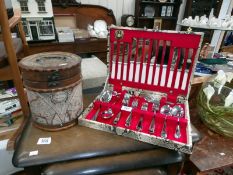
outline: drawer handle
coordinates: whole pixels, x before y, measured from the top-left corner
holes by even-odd
[[[54,81],[52,82],[48,82],[48,87],[53,87],[59,85],[59,81]]]
[[[60,74],[58,70],[56,70],[52,72],[51,75],[48,75],[48,82],[55,81],[59,80],[60,78]]]

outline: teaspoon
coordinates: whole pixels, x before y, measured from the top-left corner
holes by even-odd
[[[173,107],[171,112],[172,116],[174,116],[178,118],[178,122],[174,136],[176,139],[179,139],[181,136],[180,128],[179,119],[183,117],[184,115],[184,110],[181,106],[177,105]]]
[[[160,113],[165,115],[165,119],[163,125],[163,127],[161,133],[161,137],[163,138],[167,138],[166,125],[166,119],[168,115],[171,115],[171,109],[170,105],[164,105],[162,108],[161,106]]]
[[[100,94],[99,100],[102,102],[107,102],[111,101],[112,97],[112,92],[108,90],[104,91]],[[92,119],[92,120],[96,121],[96,120],[98,116],[101,108],[101,104],[99,108],[97,111],[94,115]]]
[[[102,113],[102,117],[105,119],[108,119],[112,117],[114,115],[112,109],[110,108],[106,110]]]

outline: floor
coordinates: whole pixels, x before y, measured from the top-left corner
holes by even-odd
[[[6,149],[7,145],[7,141],[9,140],[4,140],[0,141],[0,175],[9,175],[15,172],[22,170],[23,169],[15,168],[12,164],[13,151],[7,151]]]

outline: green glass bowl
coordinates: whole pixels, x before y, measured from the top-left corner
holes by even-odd
[[[222,135],[230,137],[233,137],[233,106],[226,107],[224,106],[226,97],[227,97],[232,90],[233,84],[233,83],[223,86],[219,94],[218,92],[218,88],[214,86],[214,82],[210,81],[203,84],[201,89],[197,97],[197,104],[199,115],[204,124],[210,129]],[[203,90],[206,86],[210,85],[214,88],[215,92],[213,96],[210,99],[209,103],[207,102],[207,98]]]

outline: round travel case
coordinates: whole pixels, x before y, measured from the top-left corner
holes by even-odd
[[[19,62],[19,66],[21,70],[24,85],[26,88],[31,111],[31,113],[34,125],[39,128],[51,131],[55,131],[67,128],[72,126],[76,124],[77,118],[81,113],[83,109],[82,88],[81,62],[81,58],[74,54],[62,52],[46,52],[28,56],[23,59]]]

